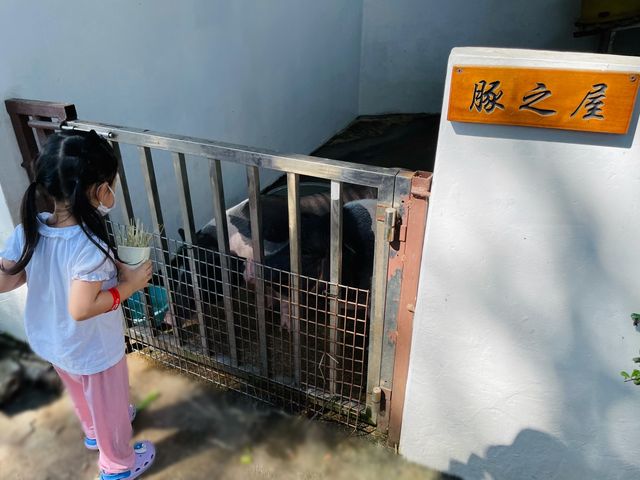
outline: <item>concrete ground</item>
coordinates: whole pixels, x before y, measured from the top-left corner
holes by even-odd
[[[160,480],[237,479],[249,480],[278,479],[336,480],[341,479],[420,479],[431,480],[453,478],[407,462],[379,443],[337,425],[288,416],[233,393],[220,391],[211,385],[160,366],[138,354],[128,356],[133,401],[139,401],[156,389],[161,395],[134,421],[134,439],[150,439],[156,443],[158,454],[155,464],[143,478]],[[66,393],[37,408],[9,414],[0,412],[0,478],[16,480],[75,480],[94,479],[97,474],[97,453],[86,450],[82,443],[82,433]]]

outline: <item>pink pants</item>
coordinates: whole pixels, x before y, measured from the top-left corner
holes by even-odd
[[[118,473],[131,469],[134,465],[134,453],[131,445],[132,429],[129,417],[129,382],[126,355],[117,364],[104,371],[90,375],[81,375],[71,374],[55,366],[56,370],[69,393],[83,430],[87,437],[96,439],[100,451],[99,462],[100,469],[108,473]]]

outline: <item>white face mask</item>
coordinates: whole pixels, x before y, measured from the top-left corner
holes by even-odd
[[[101,201],[97,208],[98,212],[103,216],[105,216],[112,211],[116,204],[116,197],[114,192],[109,185],[107,187],[112,194],[113,198],[113,203],[111,207],[106,207]]]

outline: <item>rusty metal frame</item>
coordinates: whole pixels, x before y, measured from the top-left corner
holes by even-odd
[[[400,219],[397,237],[392,244],[393,252],[390,256],[388,275],[390,283],[390,295],[395,300],[397,294],[397,302],[393,302],[397,308],[397,314],[394,325],[388,324],[385,333],[387,350],[393,351],[394,358],[391,364],[393,368],[391,385],[387,388],[382,384],[381,412],[378,424],[379,431],[388,428],[387,442],[393,446],[397,446],[400,439],[412,338],[414,313],[420,277],[420,271],[432,178],[432,174],[427,172],[419,172],[410,179],[409,192],[404,192],[395,198],[402,204],[399,209]],[[399,281],[401,285],[397,289],[392,285]]]

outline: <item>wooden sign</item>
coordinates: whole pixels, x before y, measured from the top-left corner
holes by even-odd
[[[632,73],[505,67],[453,66],[448,115],[448,121],[513,125],[622,134],[627,132],[634,108],[640,74]]]

